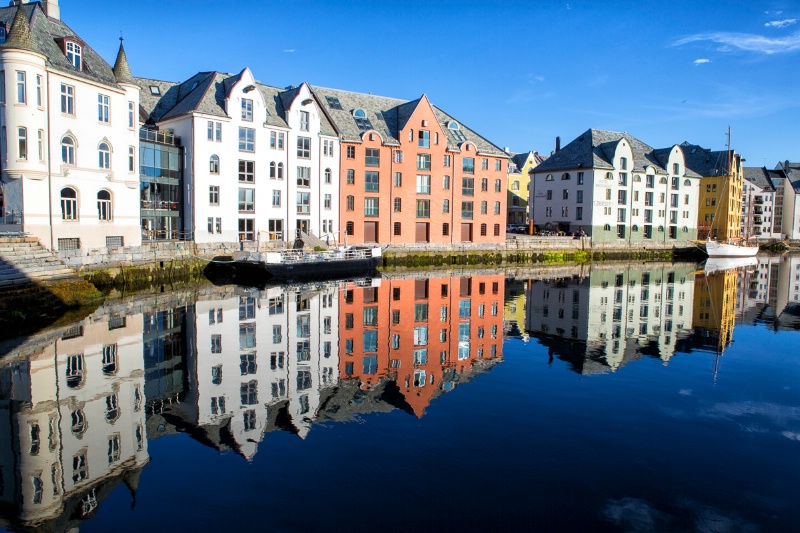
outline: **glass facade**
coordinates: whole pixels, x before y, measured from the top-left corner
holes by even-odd
[[[191,235],[183,231],[182,211],[183,207],[183,170],[182,166],[183,156],[179,138],[165,132],[141,128],[140,133],[140,157],[139,161],[140,177],[141,224],[143,240],[184,240],[191,239]]]

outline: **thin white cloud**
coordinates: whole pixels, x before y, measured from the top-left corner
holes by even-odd
[[[537,81],[542,82],[546,79],[542,76],[536,76],[534,79]]]
[[[797,23],[797,19],[786,19],[782,20],[777,20],[769,22],[764,24],[765,27],[770,28],[782,28],[793,25]]]
[[[702,64],[706,64],[711,62],[710,59],[704,58],[700,58],[693,61],[694,65],[697,66]]]
[[[769,16],[778,16],[782,14],[784,12],[781,10],[777,10],[779,11],[765,11],[764,13]]]
[[[691,390],[693,389],[680,389],[679,392],[680,395],[687,396],[691,396],[693,391]]]
[[[785,53],[800,50],[800,31],[785,37],[774,38],[755,34],[726,32],[715,32],[711,33],[696,34],[683,37],[675,41],[671,46],[680,46],[691,43],[707,41],[719,44],[719,50],[728,52],[738,50],[767,54]]]
[[[295,51],[295,49],[286,49],[282,51],[285,53],[294,53]]]

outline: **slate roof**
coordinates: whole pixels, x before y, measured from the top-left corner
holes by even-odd
[[[775,189],[772,179],[772,174],[778,174],[779,171],[770,171],[765,168],[767,167],[743,167],[744,179],[763,190],[768,191],[774,191]]]
[[[8,28],[10,27],[9,37],[13,37],[14,31],[12,21],[19,8],[26,16],[30,26],[30,37],[15,37],[10,45],[6,42],[3,46],[9,48],[17,44],[24,49],[32,49],[44,55],[48,68],[70,74],[91,81],[115,88],[120,89],[111,66],[87,44],[66,24],[62,20],[49,18],[43,13],[40,2],[25,4],[0,8],[0,21]],[[61,39],[70,36],[82,45],[82,60],[83,68],[78,71],[67,58],[56,39]]]
[[[118,83],[134,83],[132,74],[124,49],[122,42],[120,38],[120,45],[117,57],[114,66],[112,70]]]
[[[589,129],[561,149],[540,163],[536,168],[537,172],[568,170],[582,168],[591,169],[591,168],[613,170],[612,160],[618,144],[624,139],[629,143],[633,156],[633,161],[630,170],[634,172],[643,172],[647,166],[652,166],[662,173],[667,173],[666,162],[671,148],[655,149],[626,133],[615,132],[593,129]],[[699,177],[695,173],[687,170],[686,176]]]
[[[785,176],[788,180],[796,192],[800,193],[800,162],[791,162],[787,160],[779,164],[783,171]]]
[[[353,115],[353,110],[360,109],[364,111],[371,124],[373,130],[382,136],[385,144],[399,144],[399,132],[403,130],[409,118],[421,101],[422,97],[409,101],[393,98],[315,86],[312,86],[312,90],[344,141],[360,143],[362,132],[359,128]],[[503,150],[475,132],[439,108],[432,105],[434,113],[443,131],[450,150],[459,152],[462,141],[456,138],[448,127],[449,122],[458,122],[460,130],[468,141],[474,143],[479,153],[504,157],[509,156]],[[342,109],[332,109],[328,103],[328,97],[338,99]]]
[[[191,113],[198,113],[227,118],[225,107],[225,100],[231,89],[241,78],[243,71],[237,74],[225,74],[213,71],[197,73],[183,82],[170,82],[145,78],[134,78],[135,83],[141,87],[140,105],[152,122],[159,122]],[[289,128],[285,118],[286,108],[290,106],[299,91],[299,87],[284,89],[257,83],[256,88],[263,97],[267,111],[266,124],[278,127]],[[333,127],[323,113],[321,117],[321,134],[331,136],[337,135]],[[150,86],[158,86],[162,96],[152,95]]]
[[[699,146],[685,142],[680,145],[684,152],[687,167],[704,177],[723,176],[729,175],[728,162],[734,159],[734,150],[714,151]]]

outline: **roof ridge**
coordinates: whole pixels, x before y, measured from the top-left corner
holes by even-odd
[[[340,89],[318,85],[313,85],[309,84],[310,86],[315,87],[319,89],[326,90],[338,91],[357,95],[395,100],[403,103],[411,101],[410,100],[404,99],[388,96],[384,96],[371,93],[367,93],[363,92]]]

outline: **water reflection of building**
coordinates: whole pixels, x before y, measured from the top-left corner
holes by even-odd
[[[0,448],[0,497],[9,526],[67,530],[71,520],[80,520],[92,515],[102,497],[123,480],[134,489],[139,470],[149,461],[145,434],[144,373],[142,355],[142,317],[111,313],[105,307],[83,321],[61,331],[59,336],[34,353],[0,366],[0,409],[5,412],[0,417],[0,434],[5,441]]]
[[[168,420],[184,425],[199,440],[220,449],[231,448],[251,460],[265,433],[280,426],[305,437],[310,427],[325,389],[336,385],[338,362],[338,285],[330,284],[319,287],[276,287],[250,292],[239,290],[225,298],[200,298],[188,312],[185,338],[190,347],[186,361],[189,389],[183,401],[168,410]]]
[[[527,282],[516,280],[506,280],[505,287],[504,322],[503,333],[505,337],[522,337],[524,341],[529,338],[525,330],[525,318]]]
[[[358,379],[362,389],[389,388],[394,404],[420,417],[438,391],[452,390],[464,373],[469,373],[478,362],[499,359],[502,355],[502,334],[503,318],[500,309],[503,304],[505,276],[496,274],[465,277],[456,276],[383,280],[379,287],[348,290],[343,293],[339,309],[339,320],[342,328],[340,342],[340,380]]]
[[[695,343],[703,347],[714,349],[721,352],[731,343],[736,315],[736,290],[739,277],[747,275],[743,270],[731,269],[710,273],[699,278],[694,288],[694,311],[692,321]]]
[[[736,302],[737,320],[741,323],[763,322],[777,330],[788,329],[795,330],[800,329],[800,255],[762,255],[758,257],[758,265],[740,278],[739,291]]]
[[[690,333],[694,285],[694,264],[651,263],[622,265],[593,265],[587,274],[532,281],[527,295],[526,318],[526,330],[550,349],[550,355],[570,362],[574,370],[584,374],[615,370],[627,362],[649,355],[668,361],[673,354],[679,338]]]

